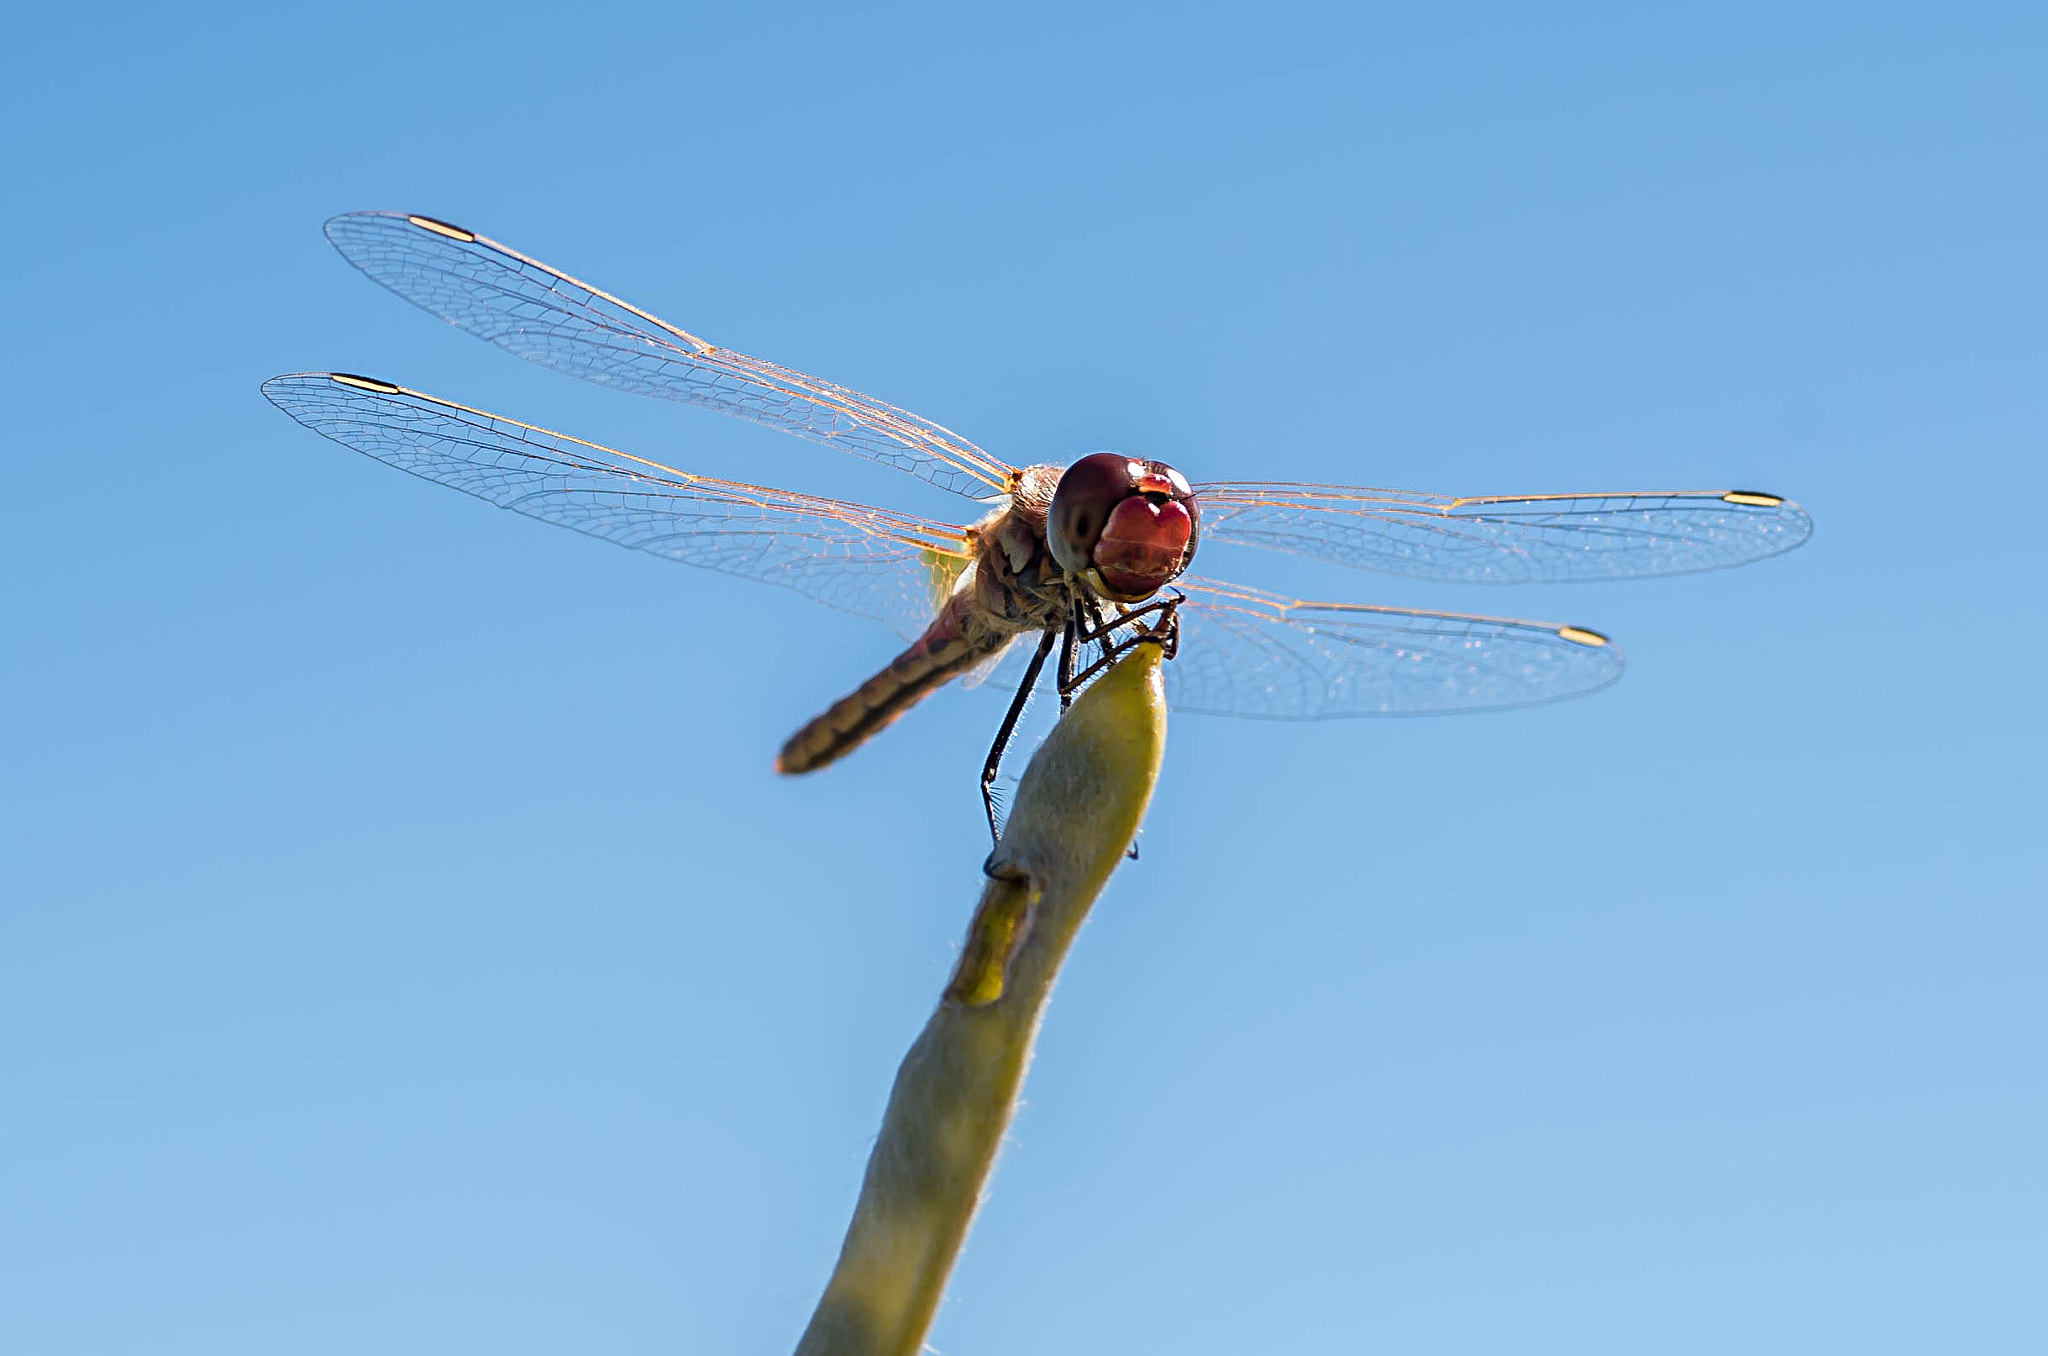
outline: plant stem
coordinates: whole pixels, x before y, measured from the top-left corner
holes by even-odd
[[[797,1348],[797,1356],[917,1356],[1015,1108],[1033,1041],[1057,972],[1082,921],[1137,833],[1160,767],[1166,726],[1159,646],[1142,643],[1086,690],[1070,707],[1027,767],[1003,839],[986,864],[988,878],[958,965],[938,1006],[899,1069],[837,1267]]]

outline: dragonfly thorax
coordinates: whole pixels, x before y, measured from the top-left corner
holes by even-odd
[[[1055,628],[1064,623],[1068,597],[1061,570],[1046,546],[1046,520],[1062,468],[1047,465],[1026,467],[1018,472],[1007,504],[982,520],[973,530],[976,547],[974,565],[967,585],[975,614],[1011,634]]]

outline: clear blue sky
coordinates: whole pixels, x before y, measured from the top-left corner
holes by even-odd
[[[1025,462],[1112,447],[1167,458],[1194,476],[1356,481],[1458,493],[1740,485],[1798,497],[1819,525],[1798,554],[1735,573],[1550,591],[1453,589],[1218,552],[1213,571],[1321,596],[1555,616],[1615,634],[1632,671],[1599,697],[1521,714],[1318,726],[1179,720],[1139,861],[1111,884],[1056,996],[1018,1124],[932,1340],[940,1352],[1877,1353],[2041,1350],[2048,1241],[2041,501],[2048,490],[2048,14],[2038,5],[1467,6],[1396,12],[1177,6],[549,9],[362,5],[34,8],[12,20],[3,67],[6,525],[0,539],[0,1351],[43,1354],[772,1353],[790,1348],[832,1262],[894,1066],[940,989],[978,884],[976,769],[1001,702],[988,691],[942,695],[840,769],[796,783],[768,771],[782,737],[887,657],[889,634],[786,594],[632,555],[414,481],[299,430],[258,396],[261,378],[306,367],[364,370],[701,470],[944,512],[918,482],[714,416],[607,393],[520,363],[414,311],[347,268],[319,234],[332,212],[395,207],[459,220],[601,282],[710,338],[876,392]]]

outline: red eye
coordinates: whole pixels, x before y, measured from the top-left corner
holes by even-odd
[[[1065,571],[1082,574],[1091,566],[1094,549],[1113,510],[1120,501],[1137,491],[1141,467],[1124,455],[1100,452],[1080,459],[1067,469],[1058,483],[1048,516],[1048,542],[1054,558]]]
[[[1079,460],[1061,477],[1048,516],[1048,544],[1057,562],[1069,573],[1089,578],[1098,590],[1121,602],[1142,600],[1177,576],[1191,559],[1198,531],[1199,510],[1188,482],[1166,464],[1103,452]]]

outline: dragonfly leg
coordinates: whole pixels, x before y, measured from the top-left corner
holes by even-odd
[[[1071,608],[1062,628],[1061,650],[1057,675],[1057,686],[1063,713],[1071,704],[1073,697],[1078,648],[1076,638],[1080,622]]]
[[[1109,635],[1121,621],[1104,622],[1102,600],[1089,595],[1083,599],[1084,618],[1087,624],[1086,630],[1077,637],[1077,643],[1084,645],[1089,640],[1100,641],[1101,659],[1105,664],[1114,658]],[[1124,609],[1119,605],[1119,615],[1124,615]]]
[[[1137,644],[1149,642],[1161,644],[1168,659],[1175,657],[1179,635],[1178,607],[1186,597],[1176,591],[1172,597],[1155,601],[1121,613],[1116,617],[1076,636],[1076,643],[1081,645],[1100,640],[1103,652],[1102,658],[1077,674],[1062,674],[1061,687],[1062,700],[1068,700],[1087,681]],[[1113,633],[1123,627],[1155,613],[1157,620],[1120,641],[1111,641]]]
[[[1177,606],[1186,596],[1175,590],[1172,597],[1134,610],[1119,608],[1119,618],[1105,625],[1100,622],[1098,610],[1091,606],[1092,637],[1102,640],[1103,658],[1083,674],[1076,676],[1070,666],[1063,671],[1061,697],[1063,708],[1072,701],[1073,690],[1090,676],[1136,644],[1147,639],[1158,641],[1169,659],[1176,655],[1179,634]],[[1113,647],[1108,638],[1112,632],[1133,619],[1154,612],[1160,613],[1158,622]],[[1134,840],[1125,855],[1130,860],[1139,860],[1139,844]]]
[[[993,841],[999,843],[1001,837],[993,791],[1003,755],[1051,650],[1058,632],[1049,627],[1043,634],[1031,661],[1002,722],[988,755],[981,777],[981,792]]]

